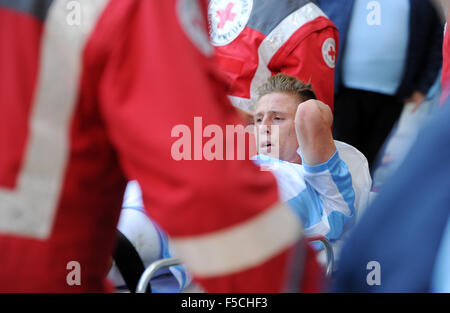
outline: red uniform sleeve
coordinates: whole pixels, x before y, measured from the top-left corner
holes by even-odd
[[[445,27],[445,32],[443,44],[443,61],[441,81],[442,93],[440,101],[440,106],[443,106],[445,102],[448,98],[450,94],[450,34],[448,30],[448,23]],[[447,21],[449,21],[449,14],[447,14]]]
[[[295,257],[303,254],[299,240],[302,236],[301,224],[291,211],[279,202],[276,183],[271,173],[260,171],[250,160],[206,160],[202,149],[211,138],[203,138],[202,131],[209,125],[216,125],[215,136],[223,136],[223,153],[232,140],[226,134],[226,126],[239,124],[240,120],[234,108],[229,103],[216,74],[216,66],[210,53],[206,28],[201,10],[196,1],[135,1],[113,0],[110,5],[111,16],[122,15],[122,23],[115,28],[121,31],[114,35],[112,47],[102,76],[100,96],[101,108],[110,137],[118,152],[121,164],[129,179],[137,179],[142,188],[144,202],[148,212],[171,237],[177,253],[200,284],[209,292],[275,292],[287,290],[295,276],[290,274]],[[183,141],[183,152],[191,156],[191,160],[177,160],[179,150],[173,147]],[[104,19],[99,32],[108,33],[108,21]]]
[[[327,104],[333,111],[334,97],[334,81],[335,67],[337,60],[337,55],[339,39],[337,30],[333,23],[327,18],[321,17],[307,24],[297,31],[283,49],[275,56],[270,65],[273,72],[282,72],[289,75],[294,76],[306,83],[310,82],[319,100]],[[294,48],[290,46],[291,42],[298,43]],[[299,41],[298,38],[305,38]]]

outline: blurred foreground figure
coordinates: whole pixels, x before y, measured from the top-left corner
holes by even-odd
[[[450,205],[449,182],[450,168],[448,143],[450,139],[450,108],[447,101],[438,113],[434,115],[417,136],[417,140],[411,146],[405,160],[385,183],[382,190],[354,230],[343,249],[338,271],[332,290],[339,292],[450,292],[450,271],[448,267],[450,263]],[[450,51],[450,34],[446,30],[443,48],[443,69],[442,78],[443,100],[447,98],[448,90]]]
[[[450,35],[448,31],[448,18],[447,19],[447,24],[445,24],[443,50],[443,56],[442,75],[441,79],[442,89],[441,104],[444,104],[449,97],[450,93]],[[445,0],[441,0],[442,6],[448,10],[449,3],[449,1]],[[448,11],[447,12],[447,17],[448,15]]]
[[[293,76],[300,80],[311,84],[317,95],[318,99],[333,108],[334,94],[334,69],[336,64],[338,47],[338,32],[335,26],[317,6],[313,1],[303,0],[266,0],[262,1],[250,0],[211,0],[209,6],[209,17],[211,28],[211,41],[216,48],[219,65],[226,77],[230,99],[235,106],[249,113],[254,111],[257,100],[257,88],[263,84],[272,74],[281,73]]]
[[[450,210],[449,178],[450,172],[450,151],[448,144],[450,137],[450,109],[448,106],[435,116],[419,135],[408,157],[389,181],[384,185],[383,189],[354,229],[342,251],[340,264],[333,290],[339,292],[420,292],[443,291],[436,286],[435,276],[441,279],[447,278],[447,287],[449,282],[449,262],[448,243],[450,239],[444,233],[449,220]],[[446,258],[447,262],[439,261]],[[444,282],[439,282],[441,287]]]
[[[338,271],[332,290],[339,292],[450,292],[450,271],[448,267],[450,263],[450,205],[449,182],[450,168],[448,143],[450,139],[450,109],[448,101],[425,125],[406,155],[400,155],[406,159],[383,185],[380,193],[351,234],[343,249]],[[450,50],[450,33],[446,30],[443,48],[442,99],[446,100],[448,93]]]
[[[270,292],[307,290],[316,292],[314,264],[306,255],[301,224],[292,211],[279,202],[275,178],[270,173],[261,171],[250,161],[208,161],[198,157],[176,161],[172,154],[173,130],[178,124],[194,130],[194,117],[203,117],[203,123],[223,127],[241,122],[232,106],[228,103],[216,74],[205,25],[206,3],[188,0],[151,1],[147,0],[53,0],[0,0],[0,39],[3,43],[0,53],[0,291],[17,292],[60,292],[113,291],[106,278],[116,237],[116,229],[127,179],[138,181],[142,188],[144,203],[152,217],[172,237],[174,247],[196,280],[208,291],[217,292],[261,291]],[[314,266],[303,273],[301,264]]]

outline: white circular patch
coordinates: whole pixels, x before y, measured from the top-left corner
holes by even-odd
[[[210,35],[211,41],[214,46],[223,46],[228,44],[234,40],[244,29],[247,24],[252,11],[253,4],[253,0],[211,0],[208,9],[208,16],[211,34]]]
[[[203,52],[207,56],[211,56],[214,51],[209,41],[209,38],[206,29],[207,29],[200,6],[197,0],[178,0],[177,11],[180,23],[186,34],[189,38],[199,50]]]
[[[322,52],[325,63],[331,68],[335,68],[336,64],[337,58],[336,44],[334,39],[333,38],[329,38],[324,41],[324,42],[322,46]]]

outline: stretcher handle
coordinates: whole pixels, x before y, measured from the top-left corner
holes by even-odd
[[[330,242],[326,237],[319,235],[315,236],[307,237],[307,241],[310,242],[319,241],[324,245],[326,253],[327,261],[326,272],[326,276],[328,279],[331,275],[333,271],[334,267],[334,254],[332,246]]]
[[[174,266],[182,264],[181,263],[181,261],[177,258],[165,258],[167,259],[162,259],[154,262],[147,267],[143,273],[140,278],[136,289],[136,293],[145,293],[145,292],[150,281],[153,276],[158,270],[162,268]]]
[[[136,289],[136,293],[145,293],[147,287],[150,281],[153,276],[159,269],[167,267],[176,266],[183,263],[177,258],[167,258],[153,262],[150,266],[149,265],[143,273],[139,281]],[[308,242],[320,241],[324,245],[327,257],[326,277],[330,277],[333,271],[334,265],[334,256],[333,249],[330,242],[326,237],[322,236],[314,236],[306,238]]]

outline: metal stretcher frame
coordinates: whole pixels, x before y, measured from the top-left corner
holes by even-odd
[[[177,258],[167,258],[156,261],[149,265],[143,273],[139,281],[136,289],[136,293],[145,293],[148,285],[153,276],[159,269],[178,265],[182,264],[181,260]],[[324,245],[327,257],[326,277],[330,277],[333,271],[334,265],[334,256],[333,249],[330,242],[326,237],[322,236],[314,236],[312,237],[308,237],[306,241],[311,242],[320,241]]]
[[[323,245],[325,249],[327,258],[326,265],[327,263],[326,270],[326,276],[327,278],[331,277],[332,274],[334,269],[334,254],[332,246],[330,242],[326,237],[318,235],[320,236],[317,236],[307,237],[307,241],[310,242],[320,241]]]
[[[165,258],[167,259],[163,259],[156,261],[149,265],[143,273],[139,281],[136,289],[136,293],[145,293],[145,292],[150,281],[153,276],[159,269],[178,265],[180,265],[183,263],[177,258]]]

